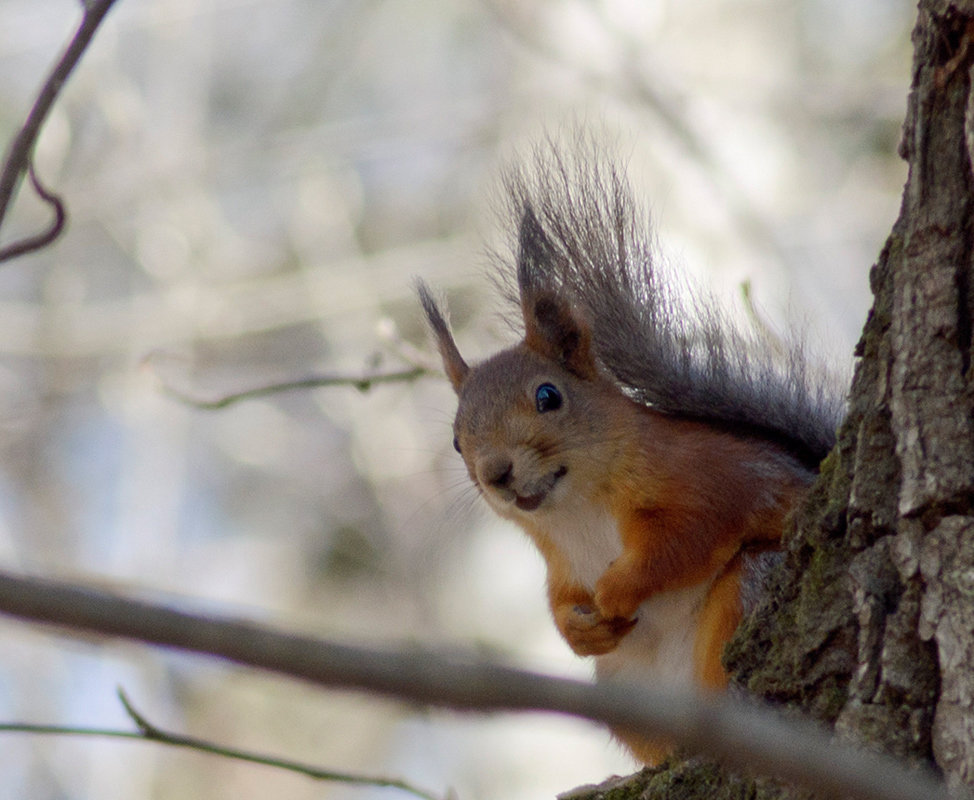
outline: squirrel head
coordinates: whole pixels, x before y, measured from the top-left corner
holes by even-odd
[[[613,462],[624,436],[617,436],[632,405],[613,383],[601,375],[592,347],[592,329],[578,308],[544,281],[544,268],[555,254],[529,209],[522,220],[518,256],[518,279],[525,332],[523,342],[471,367],[462,357],[445,319],[426,285],[419,283],[419,295],[449,379],[460,400],[454,425],[454,446],[462,456],[471,478],[490,504],[500,515],[524,521],[526,515],[542,514],[572,492],[569,485],[590,491],[607,479],[606,470]]]

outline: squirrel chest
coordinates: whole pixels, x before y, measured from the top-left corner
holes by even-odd
[[[635,612],[635,622],[613,648],[602,653],[593,653],[597,675],[601,678],[615,677],[639,682],[651,679],[655,684],[686,688],[695,683],[693,660],[695,633],[709,585],[701,583],[687,588],[661,592],[641,602]],[[546,556],[549,570],[549,590],[554,597],[574,585],[594,597],[599,579],[622,554],[622,542],[617,521],[611,514],[577,495],[566,498],[537,524],[524,527]],[[581,621],[588,615],[594,623],[596,608],[582,606],[560,611]],[[585,653],[586,630],[576,625],[577,631],[568,633],[570,645],[573,637]],[[553,613],[558,617],[559,611],[553,604]]]

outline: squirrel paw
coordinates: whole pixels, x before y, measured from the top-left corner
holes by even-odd
[[[641,571],[623,557],[611,564],[598,580],[595,587],[594,601],[601,615],[607,618],[631,618],[646,597],[640,578]]]
[[[605,654],[615,649],[622,638],[633,628],[638,620],[620,617],[612,618],[603,617],[594,607],[586,605],[575,605],[565,608],[563,613],[559,614],[558,626],[563,636],[576,654],[585,656]]]

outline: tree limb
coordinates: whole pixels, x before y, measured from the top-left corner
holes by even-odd
[[[593,685],[579,681],[547,676],[450,654],[407,646],[395,651],[346,645],[275,630],[246,621],[196,615],[71,584],[0,573],[0,613],[57,627],[71,636],[94,633],[202,654],[332,688],[355,689],[431,705],[471,711],[548,711],[568,714],[651,735],[667,737],[692,750],[712,754],[728,764],[800,784],[827,795],[870,800],[946,800],[949,796],[941,783],[929,775],[907,769],[891,759],[833,743],[821,730],[727,698],[706,698],[690,693],[679,694],[620,684]]]
[[[116,0],[88,0],[82,3],[83,13],[82,19],[68,46],[45,81],[24,124],[8,149],[0,175],[0,224],[1,228],[20,178],[28,171],[33,186],[43,200],[55,209],[55,221],[44,233],[28,237],[0,250],[0,262],[45,246],[55,239],[63,229],[65,214],[63,204],[59,198],[43,188],[34,171],[32,153],[41,129],[64,85],[90,43],[103,19]]]

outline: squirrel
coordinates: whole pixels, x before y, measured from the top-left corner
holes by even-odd
[[[594,148],[568,156],[553,144],[507,178],[518,233],[515,249],[516,297],[524,327],[523,341],[471,367],[461,356],[445,318],[426,284],[418,282],[419,296],[449,380],[458,397],[453,443],[481,495],[497,514],[521,526],[546,561],[548,602],[558,630],[576,655],[595,657],[596,679],[619,678],[665,686],[722,690],[730,680],[721,662],[723,648],[739,624],[769,552],[779,550],[786,517],[805,494],[823,457],[833,448],[842,401],[822,383],[814,385],[800,345],[785,356],[732,324],[712,299],[697,292],[688,303],[656,263],[648,216],[637,208],[626,176]],[[655,765],[672,750],[670,743],[614,731],[639,761]]]

